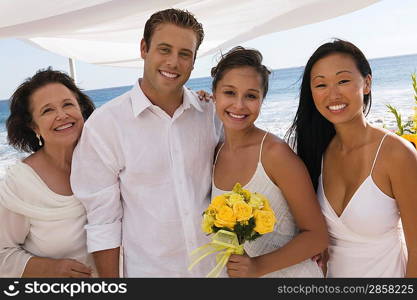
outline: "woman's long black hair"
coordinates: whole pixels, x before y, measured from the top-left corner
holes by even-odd
[[[314,103],[310,84],[312,68],[318,60],[335,53],[339,53],[349,55],[354,61],[362,76],[373,75],[369,63],[361,50],[351,43],[340,39],[336,39],[333,41],[322,45],[315,51],[306,64],[302,78],[299,99],[299,105],[296,115],[292,124],[285,136],[289,144],[296,150],[298,155],[304,162],[309,172],[314,187],[317,192],[318,180],[321,173],[321,162],[324,152],[335,134],[335,129],[333,124],[323,117],[316,108]],[[364,96],[364,106],[363,110],[366,116],[371,106],[371,92]]]

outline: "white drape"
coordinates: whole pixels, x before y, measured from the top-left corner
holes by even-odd
[[[263,35],[321,21],[354,11],[378,2],[380,0],[351,0],[347,1],[327,0],[194,0],[181,1],[175,0],[57,0],[39,1],[17,0],[1,0],[0,5],[0,38],[19,38],[52,52],[86,62],[95,64],[126,67],[140,67],[142,63],[139,56],[139,42],[142,37],[144,24],[151,14],[159,10],[172,7],[186,9],[193,13],[203,25],[206,35],[197,57],[208,55]]]

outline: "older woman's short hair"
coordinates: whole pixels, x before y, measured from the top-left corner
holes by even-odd
[[[41,148],[35,133],[32,128],[32,114],[30,110],[30,99],[34,92],[45,85],[53,83],[59,83],[67,87],[75,96],[80,106],[84,120],[88,118],[94,110],[95,106],[91,99],[78,88],[72,78],[63,72],[53,70],[50,68],[38,70],[35,75],[25,80],[16,90],[10,98],[10,115],[6,122],[9,144],[18,150],[26,152],[35,152]]]

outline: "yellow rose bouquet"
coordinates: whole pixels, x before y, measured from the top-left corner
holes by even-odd
[[[189,270],[204,258],[214,253],[218,252],[216,265],[206,277],[218,277],[221,271],[226,264],[231,254],[244,254],[243,245],[246,241],[252,241],[262,235],[273,231],[276,220],[274,212],[270,207],[268,199],[262,194],[246,190],[237,182],[232,191],[215,197],[212,199],[210,204],[203,214],[202,227],[202,231],[208,234],[213,234],[212,241],[204,246],[198,248],[191,253],[191,263]]]

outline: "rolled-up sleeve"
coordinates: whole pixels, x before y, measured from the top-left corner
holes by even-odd
[[[0,231],[0,277],[21,277],[29,260],[33,255],[23,249],[22,247],[29,232],[30,226],[29,220],[22,215],[14,213],[0,205],[0,218],[1,222]]]
[[[99,127],[99,132],[96,131],[94,125],[98,126],[97,122],[90,127],[87,122],[85,126],[81,137],[73,155],[71,175],[70,179],[73,192],[76,198],[80,200],[86,209],[88,223],[86,226],[88,252],[92,252],[115,248],[121,245],[121,230],[122,208],[118,176],[120,171],[120,164],[119,150],[112,136],[113,133],[111,129]]]

